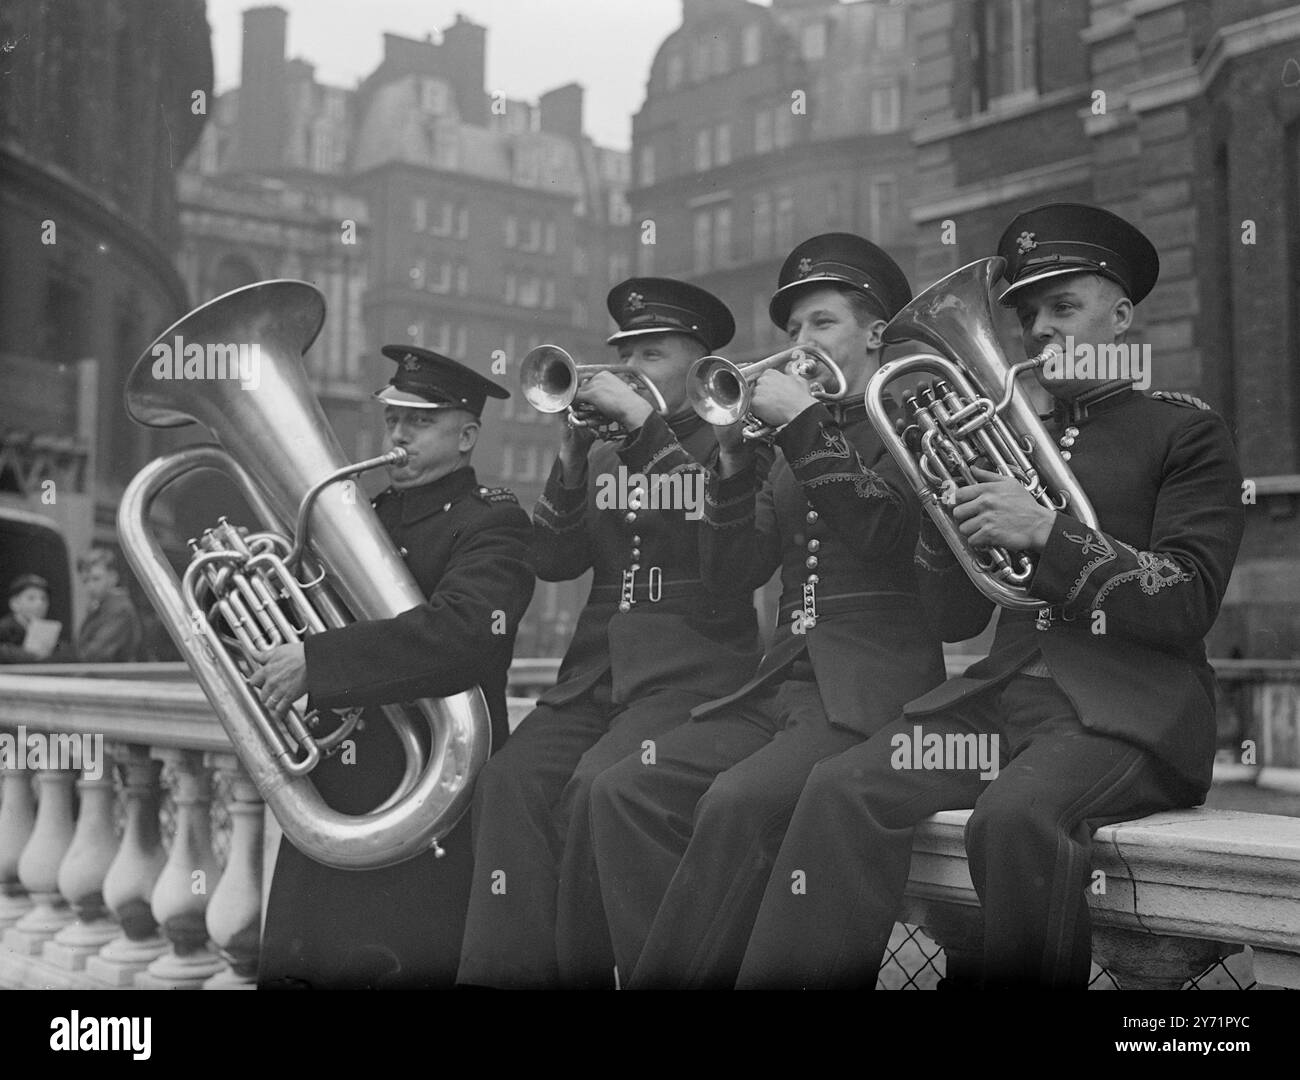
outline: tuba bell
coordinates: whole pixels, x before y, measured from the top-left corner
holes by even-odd
[[[190,446],[152,461],[135,476],[125,491],[117,516],[121,545],[156,611],[196,676],[253,782],[292,843],[311,859],[341,869],[367,869],[390,865],[433,849],[467,810],[473,780],[490,753],[490,718],[481,689],[382,709],[406,755],[404,775],[385,803],[365,815],[343,814],[327,805],[309,776],[314,766],[357,724],[359,709],[343,715],[334,729],[321,730],[328,718],[295,703],[283,721],[267,710],[247,679],[267,648],[357,620],[391,618],[426,601],[369,503],[340,481],[367,469],[403,461],[402,449],[350,465],[309,387],[301,360],[323,323],[325,307],[319,290],[303,281],[273,280],[238,288],[195,309],[160,335],[138,360],[127,381],[125,396],[128,415],[145,426],[168,428],[199,422],[221,443]],[[202,468],[228,473],[261,523],[252,531],[221,521],[189,545],[193,558],[180,581],[148,524],[152,505],[166,486]]]
[[[566,350],[554,345],[544,344],[530,350],[521,361],[519,376],[522,395],[536,411],[551,414],[567,410],[567,420],[572,426],[588,428],[604,439],[622,438],[628,434],[621,425],[605,417],[589,405],[573,403],[582,383],[599,372],[609,372],[617,375],[650,402],[654,409],[662,415],[667,414],[667,405],[661,393],[651,380],[631,365],[619,364],[578,365]]]
[[[1026,587],[1036,567],[1031,555],[998,547],[975,549],[960,532],[950,510],[954,491],[976,482],[971,469],[976,466],[1018,480],[1042,507],[1069,513],[1093,529],[1099,527],[1094,510],[1030,403],[1015,385],[1020,374],[1045,364],[1061,350],[1053,344],[1034,358],[1010,365],[999,341],[991,303],[992,285],[1001,276],[1006,260],[996,256],[972,262],[941,279],[917,296],[892,319],[883,334],[887,344],[917,340],[938,349],[940,353],[919,353],[883,364],[870,380],[864,398],[870,420],[974,585],[987,597],[1003,607],[1020,610],[1040,609],[1044,602],[1029,595]],[[886,408],[887,385],[900,379],[929,375],[938,381],[907,396],[905,427],[900,436]]]
[[[687,392],[691,405],[704,420],[716,426],[727,426],[745,418],[741,436],[747,440],[765,440],[774,437],[778,429],[767,426],[749,412],[754,382],[767,370],[779,370],[805,381],[811,394],[820,401],[840,400],[846,394],[848,385],[843,372],[827,352],[813,345],[802,345],[789,348],[747,365],[739,365],[721,356],[706,356],[694,362],[687,376]],[[827,389],[826,376],[833,380],[834,389]]]

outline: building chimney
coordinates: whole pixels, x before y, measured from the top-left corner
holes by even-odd
[[[457,14],[456,22],[443,31],[441,47],[443,66],[456,95],[458,110],[463,121],[476,126],[487,126],[489,113],[485,79],[486,61],[486,28],[478,25]]]
[[[543,133],[555,134],[577,142],[581,140],[583,132],[583,87],[576,83],[570,83],[544,93],[539,99],[540,129]]]
[[[236,128],[239,164],[243,169],[253,171],[272,171],[280,167],[287,138],[286,62],[287,12],[278,6],[248,8],[243,14],[243,42]]]

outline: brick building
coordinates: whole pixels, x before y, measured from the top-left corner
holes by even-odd
[[[445,352],[516,389],[518,364],[529,347],[559,343],[583,362],[603,360],[607,319],[603,301],[610,284],[629,273],[628,155],[595,145],[583,132],[583,89],[575,83],[557,87],[532,104],[488,94],[485,88],[486,29],[458,16],[437,41],[385,34],[383,59],[352,91],[317,83],[311,63],[285,57],[287,14],[273,6],[246,10],[242,86],[223,95],[185,180],[185,275],[202,300],[258,277],[291,276],[312,280],[326,293],[328,323],[306,358],[312,381],[345,448],[360,458],[378,451],[383,423],[369,394],[389,379],[393,365],[378,354],[381,344],[410,343]],[[490,401],[473,463],[483,482],[511,487],[527,508],[539,497],[557,445],[556,424],[527,407],[517,393],[507,402]],[[542,584],[519,636],[518,655],[556,655],[566,644],[584,588],[573,584]]]
[[[126,482],[167,440],[130,422],[121,404],[124,380],[143,348],[191,304],[187,289],[173,262],[180,239],[174,171],[198,139],[212,92],[212,57],[204,4],[199,0],[83,1],[9,4],[0,9],[0,84],[0,427],[0,501],[53,518],[62,526],[74,556],[94,542],[114,542],[116,508]],[[15,567],[0,567],[6,583]]]
[[[854,231],[882,243],[914,279],[914,229],[903,210],[912,181],[909,5],[875,0],[774,0],[769,8],[738,0],[683,0],[683,24],[659,47],[649,74],[645,104],[633,119],[634,186],[630,196],[638,229],[638,271],[688,278],[718,294],[733,308],[738,332],[727,352],[734,359],[756,359],[777,349],[782,338],[766,313],[781,262],[795,243],[822,231]]]
[[[1223,610],[1209,644],[1211,655],[1279,658],[1300,655],[1300,528],[1295,517],[1300,480],[1300,140],[1300,5],[1269,0],[976,0],[915,0],[916,185],[910,213],[917,229],[919,278],[925,282],[991,252],[1002,229],[1016,212],[1047,201],[1078,200],[1105,206],[1139,224],[1158,247],[1162,263],[1159,284],[1138,309],[1134,339],[1152,344],[1152,387],[1201,395],[1231,422],[1257,502],[1248,508],[1248,531]]]

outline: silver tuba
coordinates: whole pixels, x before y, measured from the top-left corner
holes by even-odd
[[[467,810],[474,778],[490,753],[490,718],[481,689],[382,709],[407,755],[403,779],[384,804],[368,814],[346,815],[327,806],[308,774],[351,729],[361,713],[354,709],[331,731],[320,731],[323,717],[296,704],[282,721],[268,711],[246,679],[259,655],[272,646],[360,619],[389,619],[426,601],[367,500],[338,482],[368,468],[401,463],[402,449],[350,466],[308,384],[301,360],[323,323],[325,307],[319,290],[303,281],[273,280],[238,288],[195,309],[161,334],[136,363],[125,388],[126,410],[141,425],[168,428],[199,422],[221,443],[192,446],[156,459],[132,478],[117,513],[121,545],[151,602],[193,671],[252,780],[294,846],[318,862],[346,870],[388,866],[433,849]],[[180,581],[148,525],[153,500],[172,482],[204,467],[229,474],[261,522],[253,532],[222,521],[190,544],[193,558]],[[199,378],[188,378],[182,355]]]
[[[848,385],[843,372],[827,352],[811,344],[791,347],[749,364],[741,365],[720,356],[706,356],[694,362],[687,376],[687,393],[692,406],[703,419],[714,426],[727,426],[745,418],[742,435],[747,440],[771,439],[779,430],[768,426],[749,412],[754,384],[763,372],[774,369],[804,380],[813,396],[821,401],[839,400],[846,394]],[[826,388],[827,375],[834,385],[834,389]]]
[[[951,493],[976,481],[970,471],[974,465],[1018,480],[1043,507],[1069,513],[1090,527],[1098,528],[1095,512],[1024,393],[1017,393],[1016,380],[1021,373],[1039,367],[1061,352],[1054,344],[1032,359],[1010,365],[999,342],[991,301],[993,283],[1001,276],[1006,261],[997,256],[972,262],[941,279],[912,300],[887,326],[884,336],[888,344],[917,340],[938,349],[939,353],[920,353],[885,363],[870,379],[864,399],[870,419],[974,585],[987,597],[1003,607],[1022,610],[1040,609],[1044,602],[1029,595],[1026,589],[1036,566],[1030,554],[998,548],[976,549],[962,536],[951,513]],[[886,389],[891,382],[923,375],[937,377],[937,382],[906,397],[906,425],[900,436],[886,410]]]

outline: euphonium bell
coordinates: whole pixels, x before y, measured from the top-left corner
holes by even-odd
[[[1036,567],[1031,555],[999,548],[975,549],[964,539],[952,515],[954,490],[977,482],[971,470],[977,467],[1018,480],[1043,507],[1066,512],[1093,528],[1099,527],[1092,506],[1023,393],[1016,390],[1019,374],[1045,364],[1058,349],[1053,345],[1036,357],[1013,365],[1008,362],[998,338],[991,300],[993,283],[1001,276],[1006,260],[996,256],[967,264],[926,289],[896,315],[883,334],[887,344],[916,340],[935,347],[941,353],[918,353],[884,364],[870,379],[864,398],[869,418],[973,583],[987,598],[1010,609],[1031,610],[1044,606],[1025,589]],[[887,386],[896,380],[928,375],[938,382],[906,398],[907,416],[901,436],[885,408]]]
[[[840,400],[847,391],[847,382],[842,371],[827,352],[813,345],[798,345],[746,365],[740,365],[720,356],[707,356],[695,361],[687,376],[687,394],[693,408],[706,421],[716,426],[726,426],[746,418],[741,436],[748,440],[772,438],[779,429],[767,426],[749,412],[754,383],[764,371],[775,369],[804,380],[813,396],[822,401]],[[826,388],[827,375],[834,381],[834,389]]]
[[[582,384],[598,372],[609,372],[617,375],[649,401],[660,415],[667,413],[666,402],[653,382],[631,365],[578,365],[567,351],[557,346],[544,344],[529,351],[522,360],[519,373],[522,395],[533,408],[544,413],[557,413],[568,410],[568,422],[575,427],[584,427],[594,431],[600,438],[621,438],[627,434],[620,424],[612,422],[587,404],[572,405]]]
[[[209,428],[222,445],[194,445],[150,462],[128,485],[118,512],[122,548],[167,630],[185,656],[253,782],[294,846],[318,862],[347,870],[386,866],[434,849],[468,808],[474,778],[490,753],[490,717],[478,687],[452,696],[382,708],[406,754],[405,775],[385,803],[368,814],[345,815],[326,804],[308,774],[354,725],[357,715],[344,716],[333,731],[320,730],[324,718],[295,705],[283,722],[265,708],[247,678],[267,648],[360,619],[389,619],[426,601],[369,502],[338,482],[367,468],[398,463],[406,454],[399,450],[350,466],[307,382],[301,359],[324,322],[324,298],[307,282],[280,280],[248,285],[202,305],[161,334],[136,363],[126,385],[126,408],[135,421],[153,427],[175,427],[197,422]],[[191,544],[193,558],[180,583],[148,521],[156,497],[174,481],[204,467],[224,472],[233,479],[261,523],[252,531],[222,521]]]

